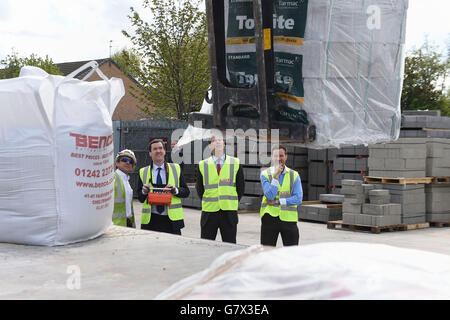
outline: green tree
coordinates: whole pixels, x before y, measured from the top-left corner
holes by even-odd
[[[198,110],[201,105],[210,80],[209,71],[209,58],[207,41],[206,14],[199,9],[200,1],[176,0],[143,0],[143,7],[152,13],[152,21],[145,22],[132,6],[131,11],[130,20],[134,29],[134,35],[130,35],[126,30],[121,32],[131,40],[137,52],[144,58],[141,62],[141,67],[138,71],[136,78],[142,85],[143,92],[140,96],[141,110],[153,118],[168,118],[187,119],[187,113]]]
[[[405,59],[405,67],[401,105],[401,110],[422,110],[426,109],[433,110],[441,110],[441,115],[450,115],[450,100],[445,85],[447,79],[449,74],[449,68],[450,64],[448,58],[444,59],[442,54],[438,53],[435,48],[426,41],[424,45],[418,49],[413,50]]]
[[[114,53],[111,58],[119,65],[121,69],[125,74],[133,76],[135,78],[137,77],[140,71],[142,57],[133,49],[129,50],[124,48],[119,51]]]
[[[5,79],[18,77],[21,69],[24,66],[33,66],[38,67],[50,74],[62,75],[60,69],[53,63],[52,59],[47,56],[43,59],[35,54],[31,54],[30,57],[20,57],[15,53],[10,54],[12,55],[8,55],[2,60],[0,60],[0,79]]]

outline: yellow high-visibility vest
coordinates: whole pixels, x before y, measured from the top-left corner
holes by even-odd
[[[178,188],[180,187],[180,180],[181,170],[179,164],[173,163],[167,163],[168,172],[166,172],[166,178],[167,184],[170,184]],[[173,194],[170,206],[168,206],[168,215],[170,220],[175,221],[183,219],[183,213],[181,199]],[[141,224],[149,224],[151,217],[151,206],[146,199],[143,204],[142,209]],[[140,178],[143,184],[150,184],[151,170],[154,169],[150,166],[139,169]]]
[[[278,204],[272,205],[268,205],[266,196],[264,195],[262,200],[260,212],[261,218],[267,213],[274,217],[279,217],[281,221],[292,222],[298,222],[298,216],[297,205],[290,206]],[[288,198],[292,196],[294,183],[299,175],[295,170],[289,169],[287,166],[283,181],[283,184],[278,186],[278,193],[274,200],[278,200],[281,198]],[[263,174],[269,181],[271,184],[273,178],[272,173],[275,170],[273,166],[263,171]]]
[[[199,169],[203,177],[204,193],[202,199],[202,211],[209,212],[216,212],[220,210],[225,210],[234,211],[238,210],[239,201],[236,186],[236,178],[239,167],[239,159],[234,157],[226,156],[219,176],[213,157],[203,160],[199,162]]]
[[[125,198],[125,189],[123,181],[119,174],[115,172],[114,195],[114,206],[112,218],[113,225],[123,226],[127,227],[127,220]],[[134,214],[133,203],[131,203],[132,217],[130,218],[131,222],[134,222]]]

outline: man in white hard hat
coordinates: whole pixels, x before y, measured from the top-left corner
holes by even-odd
[[[119,152],[116,156],[115,161],[117,169],[115,172],[114,195],[114,208],[112,220],[115,225],[127,227],[135,227],[135,221],[133,207],[133,191],[129,183],[130,174],[135,168],[137,163],[135,155],[133,151],[126,149]]]

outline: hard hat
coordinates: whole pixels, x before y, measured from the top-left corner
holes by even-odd
[[[125,149],[121,151],[116,155],[115,161],[117,162],[121,157],[128,157],[132,159],[133,161],[133,167],[135,167],[137,163],[137,161],[134,152],[128,149]]]

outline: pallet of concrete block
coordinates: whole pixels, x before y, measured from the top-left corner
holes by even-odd
[[[431,226],[438,227],[446,227],[450,226],[450,182],[443,182],[437,183],[429,184],[425,186],[426,208],[426,221],[429,222]]]
[[[369,176],[378,177],[388,177],[419,178],[426,177],[427,146],[426,145],[427,139],[402,138],[394,142],[369,145],[369,156],[368,160]]]
[[[342,219],[342,208],[343,196],[334,194],[320,194],[320,201],[304,201],[299,207],[298,205],[299,220],[322,222],[334,221]]]
[[[363,145],[356,145],[354,146],[344,146],[338,149],[329,149],[329,154],[334,153],[333,165],[330,182],[332,188],[331,192],[333,193],[340,194],[341,185],[341,181],[345,179],[348,180],[359,180],[363,181],[363,176],[367,175],[368,171],[368,147]]]
[[[400,137],[411,138],[413,137],[418,138],[450,138],[450,117],[441,116],[439,110],[433,110],[429,111],[419,111],[403,112],[401,122]]]
[[[385,230],[391,231],[398,230],[409,230],[415,228],[421,228],[430,226],[424,222],[422,223],[407,224],[403,223],[402,205],[398,203],[392,203],[390,190],[381,189],[379,186],[372,184],[364,184],[358,180],[343,180],[341,192],[344,196],[343,209],[343,220],[328,223],[328,228],[335,228],[338,226],[344,229],[353,230],[363,230],[378,233]]]
[[[365,178],[365,182],[373,184],[378,189],[387,190],[390,195],[391,203],[401,204],[401,224],[426,223],[425,198],[425,184],[431,182],[431,177],[419,178],[394,178],[372,177],[369,176]]]

